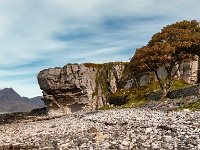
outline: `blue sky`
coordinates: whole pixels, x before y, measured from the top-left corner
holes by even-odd
[[[200,11],[199,0],[169,0],[167,1],[157,0],[72,0],[0,0],[0,88],[11,87],[22,96],[33,97],[42,94],[38,84],[36,77],[40,70],[48,68],[61,67],[68,63],[80,63],[87,62],[100,63],[114,61],[128,61],[134,55],[135,49],[147,44],[153,34],[160,31],[161,28],[169,24],[184,20],[195,20],[200,21]]]

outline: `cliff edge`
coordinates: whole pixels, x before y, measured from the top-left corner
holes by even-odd
[[[119,86],[119,81],[121,80],[126,63],[120,62],[114,62],[116,63],[94,64],[90,63],[80,64],[68,64],[61,68],[51,68],[40,71],[37,77],[41,90],[43,90],[43,96],[42,98],[48,108],[49,115],[59,115],[65,113],[69,113],[83,110],[90,111],[97,109],[107,103],[107,97],[111,94],[116,92]]]
[[[68,113],[72,113],[78,111],[84,110],[85,111],[90,111],[97,110],[98,108],[107,104],[110,96],[118,90],[123,89],[129,90],[136,85],[135,80],[130,71],[129,64],[126,62],[110,62],[112,63],[96,64],[91,63],[75,64],[68,64],[61,68],[62,67],[51,68],[40,71],[37,77],[40,88],[43,92],[43,96],[42,99],[48,108],[49,115],[60,115]],[[198,77],[198,61],[192,61],[187,63],[183,63],[177,72],[176,76],[175,78],[184,80],[186,82],[192,84],[196,84]],[[148,74],[141,77],[139,83],[140,85],[144,85],[148,83],[152,80]],[[161,68],[158,73],[161,78],[165,77],[166,75],[165,71]]]

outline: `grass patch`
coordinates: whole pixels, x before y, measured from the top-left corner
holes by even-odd
[[[83,63],[84,66],[88,68],[97,68],[99,66],[97,64],[91,63]]]
[[[172,84],[171,90],[175,90],[188,87],[192,85],[187,83],[183,80],[174,80],[173,79]]]
[[[193,111],[200,110],[200,100],[196,101],[198,102],[194,102],[187,104],[186,103],[183,107],[179,108],[180,110],[189,109]]]
[[[114,107],[108,106],[101,107],[100,110],[105,110],[119,108],[127,108],[134,107],[139,108],[151,100],[166,100],[166,98],[160,96],[162,92],[161,92],[159,84],[157,81],[152,81],[154,82],[151,82],[145,86],[141,86],[135,87],[130,90],[121,89],[112,95],[111,96],[111,97],[113,101],[115,97],[117,101],[118,99],[119,101],[119,97],[122,98],[124,98],[123,97],[128,99],[126,103],[122,105],[120,104],[123,104],[119,102],[113,103],[111,104],[116,104],[118,103],[120,105],[114,105]],[[172,86],[171,90],[175,90],[191,86],[191,85],[186,83],[182,80],[174,80]],[[200,102],[196,103],[192,103],[185,106],[181,109],[190,108],[188,107],[195,109],[200,109]]]
[[[110,106],[106,105],[101,107],[97,110],[107,110],[119,108],[118,106]]]

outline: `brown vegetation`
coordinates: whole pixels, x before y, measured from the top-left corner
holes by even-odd
[[[152,38],[147,45],[137,49],[135,54],[132,58],[130,64],[133,69],[138,76],[145,72],[153,72],[156,76],[159,83],[160,87],[163,92],[164,96],[166,96],[167,92],[170,90],[172,81],[176,73],[180,66],[183,62],[195,59],[195,55],[199,55],[200,45],[200,27],[198,21],[192,20],[194,21],[184,21],[178,22],[174,24],[168,25],[161,30],[161,32],[154,34]],[[158,71],[162,66],[168,74],[164,80],[159,77]],[[176,66],[176,70],[173,72],[172,71]]]

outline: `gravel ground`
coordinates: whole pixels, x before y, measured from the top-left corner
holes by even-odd
[[[49,120],[15,123],[0,125],[0,149],[56,149],[65,150],[69,149],[74,150],[94,150],[119,149],[123,150],[130,149],[154,149],[163,150],[167,149],[174,150],[174,149],[181,150],[189,150],[193,149],[196,150],[200,149],[200,111],[173,111],[167,112],[155,110],[128,108],[126,109],[121,109],[86,113],[82,113],[67,115]]]

